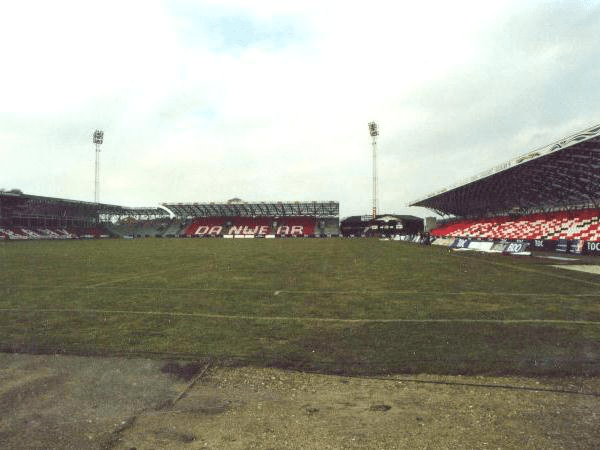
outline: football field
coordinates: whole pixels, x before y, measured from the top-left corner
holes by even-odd
[[[343,374],[427,373],[434,374],[542,375],[597,375],[600,371],[600,275],[558,269],[541,258],[450,252],[445,248],[370,239],[143,239],[120,240],[0,242],[0,351],[119,356],[125,355],[196,360],[202,357],[225,362]]]

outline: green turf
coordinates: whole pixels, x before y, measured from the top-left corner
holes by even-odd
[[[63,352],[78,354],[138,354],[196,358],[210,356],[267,365],[345,373],[415,372],[548,375],[600,374],[600,276],[560,270],[531,258],[447,252],[444,248],[368,239],[292,239],[270,240],[150,239],[138,240],[0,242],[0,348],[10,351]]]

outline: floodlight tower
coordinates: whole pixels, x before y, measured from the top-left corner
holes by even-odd
[[[372,167],[373,174],[372,176],[373,180],[372,193],[372,219],[375,220],[377,213],[377,197],[378,191],[377,187],[378,183],[377,174],[377,149],[376,140],[379,133],[378,129],[378,125],[373,121],[368,124],[371,137],[372,137],[373,158]]]
[[[99,203],[99,173],[100,169],[99,164],[100,146],[103,142],[103,131],[99,130],[95,130],[93,134],[93,142],[95,145],[95,152],[96,156],[95,161],[95,194],[94,199],[95,203]]]

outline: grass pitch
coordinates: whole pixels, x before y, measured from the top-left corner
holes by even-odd
[[[369,239],[322,239],[240,240],[208,239],[147,239],[135,240],[0,242],[0,350],[9,351],[106,355],[139,355],[194,359],[207,357],[250,364],[349,374],[402,373],[557,375],[598,375],[600,371],[600,276],[567,271],[542,264],[536,258],[449,252],[444,248]]]

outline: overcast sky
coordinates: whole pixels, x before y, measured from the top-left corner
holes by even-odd
[[[379,212],[431,216],[431,212],[407,204],[519,155],[600,122],[600,2],[574,1],[362,2],[311,0],[102,1],[24,1],[4,2],[0,16],[0,189],[16,188],[30,194],[93,202],[95,149],[91,137],[97,127],[105,132],[100,169],[100,202],[128,206],[155,206],[164,202],[223,202],[235,197],[248,201],[340,201],[340,217],[371,212],[372,150],[368,122],[379,123]]]

